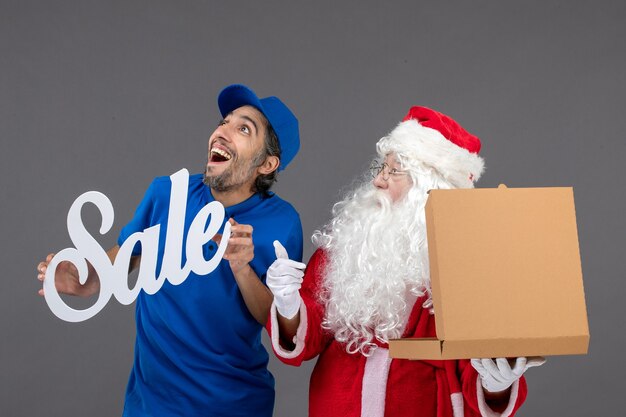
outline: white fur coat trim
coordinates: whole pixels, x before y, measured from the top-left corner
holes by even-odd
[[[306,306],[303,301],[301,301],[300,310],[300,322],[295,336],[293,340],[295,347],[293,351],[289,351],[283,348],[280,343],[280,333],[277,316],[277,309],[274,303],[271,304],[270,315],[272,331],[271,340],[273,348],[276,354],[282,358],[291,359],[300,355],[304,349],[305,345],[305,339],[307,331],[308,321]]]
[[[506,417],[510,416],[514,409],[517,399],[519,391],[519,380],[515,381],[512,385],[508,404],[505,410],[501,413],[494,412],[487,404],[485,399],[483,390],[480,379],[480,376],[477,376],[476,384],[479,410],[482,416],[487,417]]]
[[[392,359],[389,356],[388,349],[379,347],[373,351],[371,356],[367,357],[364,371],[364,375],[362,383],[361,410],[361,417],[383,417],[385,413],[385,403],[387,388],[387,382]]]

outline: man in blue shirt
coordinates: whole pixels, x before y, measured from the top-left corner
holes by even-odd
[[[201,276],[192,273],[180,286],[166,282],[154,296],[141,292],[137,299],[136,314],[137,331],[134,362],[127,389],[124,416],[271,416],[274,402],[274,379],[267,369],[268,355],[261,343],[261,331],[266,321],[273,296],[264,283],[266,270],[274,259],[273,240],[287,242],[287,250],[296,260],[302,257],[302,233],[300,219],[294,208],[269,190],[276,178],[276,173],[287,166],[299,149],[298,121],[289,109],[276,97],[258,98],[253,91],[242,85],[231,85],[219,94],[218,103],[223,119],[209,139],[206,173],[189,176],[183,243],[195,215],[209,202],[218,201],[224,205],[227,219],[231,224],[231,235],[223,260],[212,274]],[[121,231],[117,245],[107,252],[112,261],[126,239],[136,232],[160,223],[157,275],[160,270],[165,246],[171,185],[170,177],[158,177],[151,183],[132,220]],[[93,268],[85,285],[80,285],[75,267],[66,261],[57,268],[55,282],[59,293],[88,296],[99,292],[99,280]],[[216,242],[210,242],[203,247],[205,259],[210,259],[217,248]],[[134,249],[131,270],[139,266],[142,248],[138,244]],[[45,275],[45,270],[53,254],[38,265],[40,281]]]

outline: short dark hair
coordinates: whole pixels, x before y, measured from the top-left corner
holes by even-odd
[[[281,153],[280,147],[277,135],[271,125],[266,121],[266,134],[264,140],[264,144],[263,148],[255,158],[254,161],[254,166],[261,166],[269,156],[275,156],[280,159]],[[260,174],[255,180],[253,187],[254,187],[253,191],[263,194],[264,196],[268,196],[268,193],[273,184],[277,181],[278,167],[275,170],[268,174]]]

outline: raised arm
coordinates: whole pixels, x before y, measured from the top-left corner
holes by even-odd
[[[229,261],[230,266],[247,308],[252,315],[260,324],[264,325],[267,319],[272,301],[272,295],[270,291],[262,282],[249,263],[254,259],[254,246],[252,238],[253,228],[249,225],[239,224],[232,218],[228,220],[231,224],[231,235],[223,258]],[[216,236],[216,240],[221,240],[221,237]]]

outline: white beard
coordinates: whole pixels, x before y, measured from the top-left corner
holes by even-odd
[[[329,255],[320,297],[326,308],[326,312],[322,326],[333,333],[336,340],[346,344],[347,353],[360,352],[367,356],[375,349],[374,338],[384,343],[401,336],[411,309],[416,298],[425,294],[430,294],[428,258],[424,208],[427,196],[423,187],[414,187],[405,198],[394,204],[385,193],[368,183],[358,188],[352,195],[333,207],[334,217],[322,232],[316,231],[313,238],[315,244],[326,249]]]

